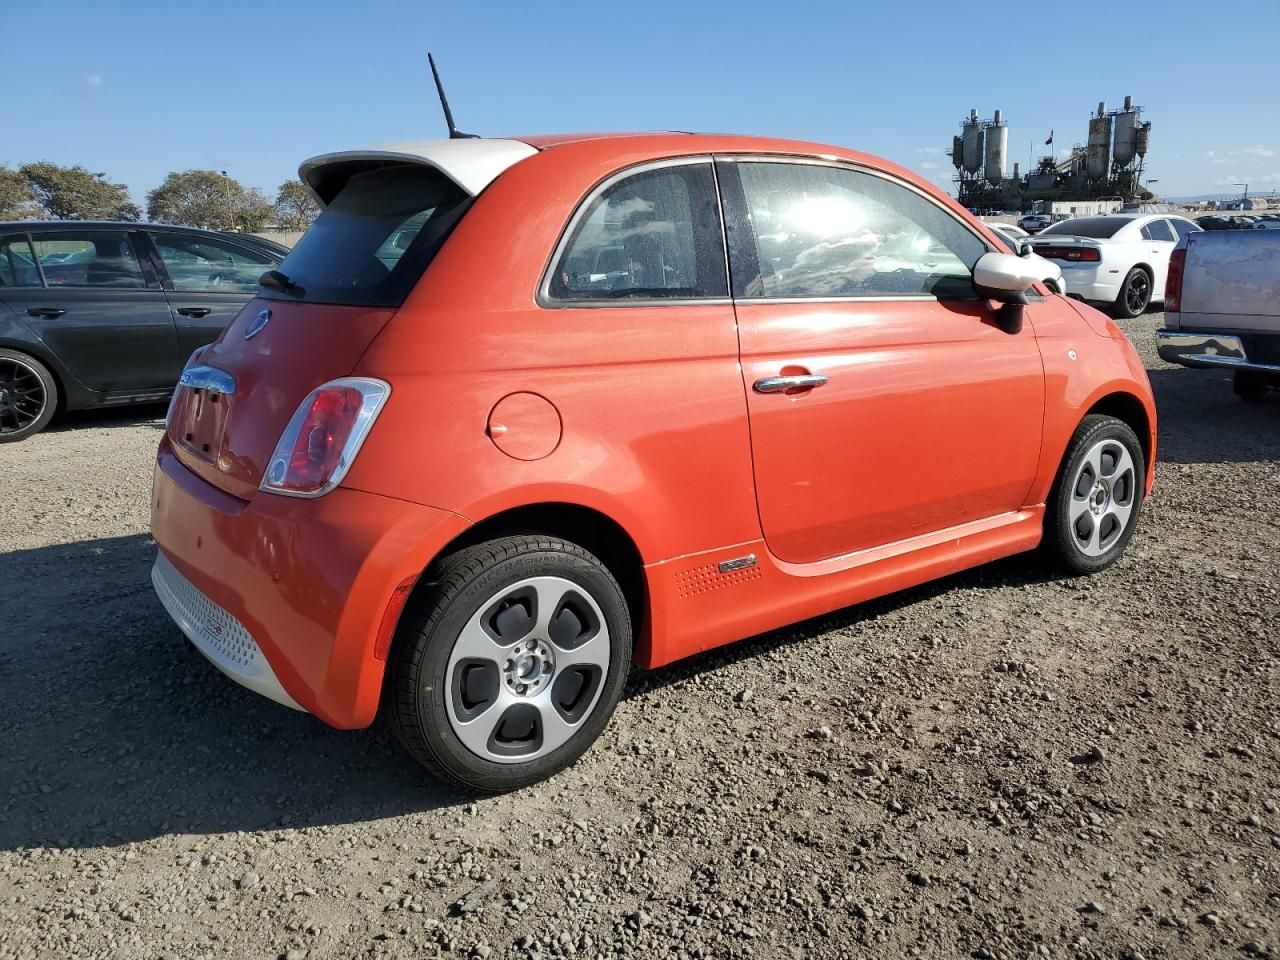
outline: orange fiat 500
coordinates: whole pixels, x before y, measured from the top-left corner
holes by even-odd
[[[319,156],[300,168],[325,210],[221,338],[191,356],[169,414],[153,483],[154,585],[168,612],[202,653],[237,682],[342,729],[369,726],[381,706],[411,754],[435,773],[486,791],[513,788],[551,775],[582,755],[610,719],[632,663],[646,668],[1043,544],[1068,570],[1087,574],[1112,564],[1127,547],[1154,474],[1156,415],[1143,363],[1112,320],[1055,292],[1030,258],[1008,255],[998,237],[933,186],[889,162],[836,147],[761,138],[663,134],[428,141]]]

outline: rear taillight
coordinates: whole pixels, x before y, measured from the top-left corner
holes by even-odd
[[[1034,248],[1036,254],[1042,257],[1073,262],[1100,262],[1102,257],[1098,248],[1088,247],[1044,246],[1038,246]]]
[[[1169,312],[1180,312],[1180,299],[1186,255],[1186,248],[1174,250],[1170,258],[1166,280],[1164,303],[1164,311]]]
[[[260,488],[267,492],[300,497],[316,497],[328,492],[342,480],[390,393],[390,385],[383,381],[369,378],[352,377],[331,381],[314,390],[301,404],[285,429],[270,460]]]

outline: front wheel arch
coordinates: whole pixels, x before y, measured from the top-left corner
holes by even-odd
[[[1109,415],[1124,422],[1137,434],[1145,462],[1148,466],[1152,464],[1154,455],[1154,439],[1151,428],[1151,422],[1146,408],[1138,397],[1133,394],[1120,391],[1108,394],[1095,402],[1080,419],[1093,414]]]

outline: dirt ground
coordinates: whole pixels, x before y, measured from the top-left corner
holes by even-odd
[[[1126,327],[1148,360],[1162,415],[1157,489],[1125,560],[1094,579],[1065,580],[1022,557],[793,627],[654,673],[637,672],[607,734],[576,767],[539,788],[486,800],[446,791],[418,771],[383,730],[338,733],[232,685],[187,645],[151,593],[147,504],[151,461],[163,411],[75,418],[0,455],[0,958],[543,957],[1180,957],[1280,955],[1280,395],[1254,407],[1235,399],[1223,374],[1168,367],[1153,357],[1154,313]]]

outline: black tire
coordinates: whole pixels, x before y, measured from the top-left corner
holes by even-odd
[[[57,408],[59,396],[56,382],[49,370],[38,360],[22,352],[0,347],[0,443],[21,441],[44,429],[52,418]]]
[[[554,537],[524,535],[506,537],[463,549],[438,562],[428,574],[431,589],[415,605],[397,635],[388,680],[387,716],[393,730],[413,758],[442,780],[486,792],[500,792],[520,788],[548,778],[575,762],[597,738],[613,714],[625,683],[632,656],[632,630],[628,604],[615,578],[600,560],[577,545]],[[454,730],[449,710],[460,711],[466,694],[450,687],[467,682],[461,661],[452,676],[448,669],[456,641],[487,603],[505,610],[512,602],[502,591],[535,577],[560,577],[591,598],[602,616],[609,646],[607,668],[578,683],[584,688],[591,682],[592,698],[578,727],[563,744],[532,760],[493,761],[470,749]],[[496,672],[492,681],[495,699],[510,678]],[[547,682],[548,698],[560,690],[558,671]],[[490,750],[505,724],[498,719],[489,739]],[[535,636],[515,629],[510,635],[515,638]],[[541,744],[541,714],[534,735]]]
[[[1234,393],[1243,400],[1250,403],[1262,403],[1268,391],[1268,379],[1265,375],[1252,371],[1238,370],[1233,373],[1232,385]]]
[[[1118,296],[1112,307],[1113,316],[1122,319],[1130,319],[1141,315],[1150,304],[1152,293],[1152,278],[1142,267],[1134,267],[1129,272],[1122,285]]]
[[[1096,573],[1112,565],[1123,553],[1132,537],[1140,518],[1146,475],[1146,466],[1140,442],[1130,426],[1117,418],[1104,415],[1090,415],[1085,417],[1075,432],[1062,461],[1046,511],[1045,549],[1057,565],[1074,574]],[[1127,494],[1131,505],[1127,521],[1099,554],[1092,555],[1081,544],[1080,531],[1072,518],[1072,512],[1088,502],[1088,497],[1080,498],[1076,482],[1085,479],[1081,469],[1089,452],[1104,440],[1118,443],[1126,449],[1132,462],[1132,482]],[[1087,525],[1096,521],[1100,527],[1105,520],[1105,515],[1095,521],[1092,517],[1079,517]],[[1102,547],[1104,539],[1100,538],[1098,548]]]

